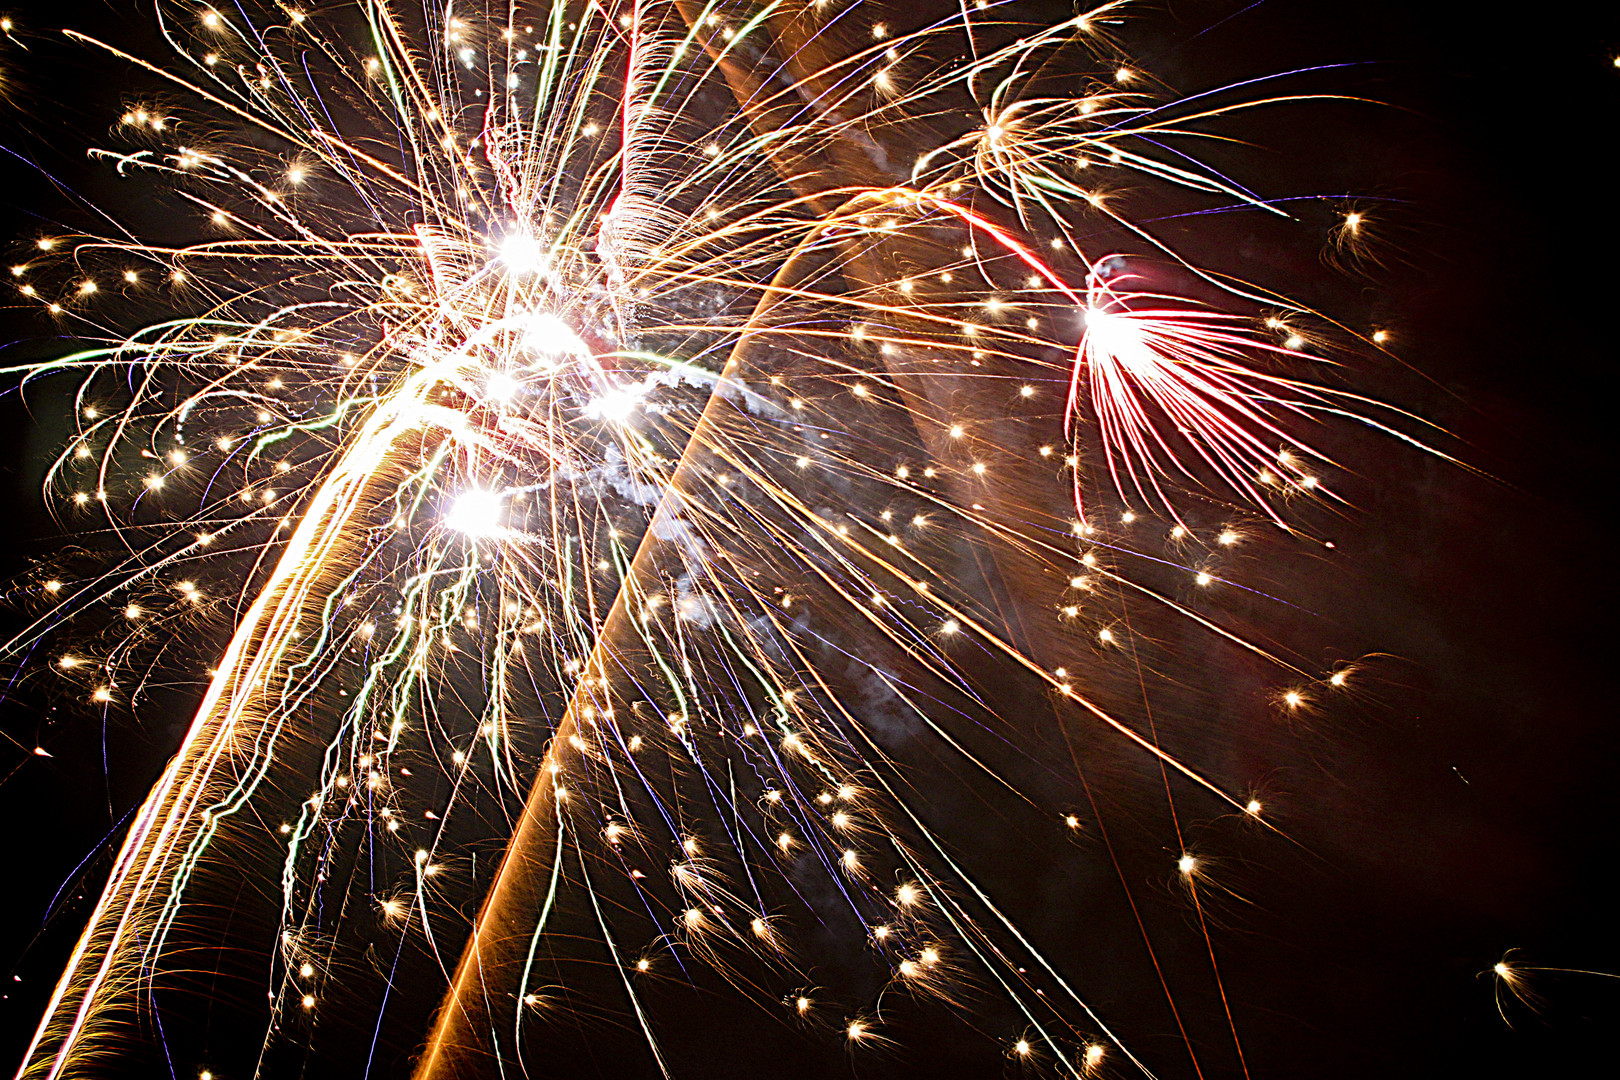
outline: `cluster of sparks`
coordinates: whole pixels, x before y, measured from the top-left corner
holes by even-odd
[[[160,4],[171,57],[153,59],[74,35],[165,90],[124,107],[102,162],[194,214],[201,236],[183,243],[51,234],[12,286],[93,346],[23,374],[77,381],[78,432],[48,477],[52,503],[97,518],[122,553],[116,566],[39,578],[40,616],[7,650],[49,662],[100,708],[138,707],[149,658],[211,618],[234,628],[178,751],[137,813],[23,1067],[28,1078],[90,1074],[117,1055],[127,1018],[162,1007],[166,973],[210,932],[195,914],[240,867],[260,867],[275,910],[260,967],[270,981],[262,1063],[339,995],[353,908],[367,906],[411,945],[449,978],[417,1075],[474,1075],[476,1061],[521,1059],[545,1022],[538,956],[571,889],[611,955],[629,1013],[660,1063],[659,1021],[642,1004],[644,980],[694,957],[765,996],[862,1044],[885,1039],[877,1003],[824,1002],[791,927],[830,904],[862,929],[887,986],[950,1000],[972,983],[1004,996],[1021,1020],[1007,1045],[1060,1076],[1147,1066],[981,887],[911,793],[879,710],[977,767],[958,721],[986,702],[969,667],[986,657],[1182,783],[1266,828],[1260,798],[1211,779],[1087,694],[1089,655],[1125,644],[1107,597],[1135,590],[1227,640],[1236,637],[1182,600],[1133,585],[1114,557],[1133,525],[1167,534],[1195,589],[1222,584],[1220,555],[1261,526],[1289,526],[1293,500],[1335,501],[1308,428],[1367,404],[1314,380],[1326,323],[1255,288],[1193,266],[1124,211],[1126,184],[1158,185],[1226,208],[1273,209],[1178,148],[1239,105],[1159,99],[1109,42],[1120,3],[1042,25],[1013,1],[886,6],[873,0],[557,0],[500,8],[367,2],[346,11]],[[1345,686],[1349,668],[1312,675],[1279,661],[1291,711]],[[107,329],[117,301],[175,313],[132,332]],[[1196,906],[1202,863],[1183,849],[1174,864]],[[481,877],[472,853],[494,837],[508,854]],[[484,899],[470,932],[458,907],[472,888]]]

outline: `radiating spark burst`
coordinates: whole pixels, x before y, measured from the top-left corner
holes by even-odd
[[[53,606],[11,649],[23,653],[112,603],[146,636],[180,633],[163,582],[191,609],[244,602],[186,738],[138,814],[31,1049],[24,1076],[73,1076],[125,1051],[114,1034],[139,1007],[163,1010],[186,953],[211,939],[199,911],[221,877],[273,860],[269,1015],[261,1061],[317,1036],[299,1017],[363,998],[350,925],[363,907],[400,939],[381,970],[454,973],[417,1072],[450,1077],[524,1052],[548,996],[536,961],[575,889],[653,1056],[663,1060],[640,990],[666,952],[701,957],[741,987],[806,984],[792,921],[838,908],[900,987],[953,1001],[963,972],[1003,993],[1019,1016],[1018,1052],[1088,1076],[1108,1053],[1148,1070],[974,878],[912,798],[870,700],[978,766],[953,718],[984,704],[958,651],[967,642],[1049,695],[1054,716],[1078,715],[1252,820],[1260,811],[1093,700],[1070,669],[1083,639],[1119,646],[1126,630],[1081,593],[1138,588],[1095,556],[1095,528],[1053,472],[1052,435],[1071,431],[1074,499],[1098,455],[1120,495],[1169,513],[1176,542],[1214,551],[1242,533],[1183,521],[1178,497],[1206,483],[1239,499],[1231,512],[1287,524],[1288,497],[1328,495],[1301,421],[1340,410],[1296,346],[1271,344],[1258,322],[1259,290],[1230,285],[1227,312],[1126,285],[1155,265],[1181,272],[1155,239],[1129,258],[1087,251],[1092,234],[1147,238],[1097,175],[1174,185],[1231,206],[1263,204],[1165,144],[1225,112],[1152,99],[1103,34],[1123,3],[1034,27],[1016,5],[647,1],[547,6],[336,9],[160,7],[173,58],[141,58],[79,33],[73,38],[172,87],[173,101],[131,104],[103,161],[169,189],[201,237],[184,247],[76,236],[37,238],[79,276],[51,283],[48,262],[14,271],[22,294],[99,344],[25,374],[78,376],[79,430],[48,482],[104,516],[129,553],[113,571],[45,584]],[[120,279],[180,313],[126,334],[100,328],[97,304]],[[97,703],[116,702],[135,651],[119,646],[94,663],[62,654],[59,669],[93,668]],[[1052,96],[1036,76],[1059,56],[1102,73],[1092,89]],[[1006,611],[1051,611],[1050,581],[1070,581],[1060,631],[1034,631]],[[871,1002],[847,1002],[852,1047],[887,1042]],[[504,863],[480,879],[471,853],[510,832]],[[1158,599],[1229,641],[1237,638],[1165,596]],[[469,939],[456,912],[484,895]]]

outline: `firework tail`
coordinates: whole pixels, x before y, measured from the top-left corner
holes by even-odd
[[[102,894],[54,992],[18,1074],[19,1080],[46,1080],[99,1073],[99,1066],[119,1053],[109,1034],[115,1016],[127,1020],[138,1003],[190,874],[212,834],[263,778],[290,719],[274,705],[284,651],[319,612],[354,560],[343,556],[356,543],[356,530],[368,527],[367,512],[384,503],[383,494],[395,491],[407,465],[424,450],[423,406],[437,374],[420,369],[372,415],[303,512],[284,553],[232,638],[184,740],[137,813]]]

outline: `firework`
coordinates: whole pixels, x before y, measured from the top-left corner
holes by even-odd
[[[1124,753],[1243,822],[1266,824],[1246,778],[1218,776],[1164,748],[1150,718],[1119,712],[1084,657],[1126,644],[1114,604],[1136,598],[1312,683],[1177,597],[1116,567],[1128,545],[1093,507],[1164,521],[1174,542],[1215,553],[1252,520],[1293,528],[1295,500],[1332,501],[1310,426],[1363,403],[1325,385],[1305,335],[1333,327],[1259,288],[1193,265],[1127,211],[1126,184],[1148,183],[1223,207],[1270,208],[1190,155],[1201,132],[1240,106],[1168,99],[1119,57],[1109,36],[1121,3],[1048,23],[1018,4],[644,2],[486,7],[229,8],[158,7],[173,56],[146,58],[80,34],[75,39],[169,88],[123,111],[107,167],[161,186],[202,233],[186,245],[52,235],[18,286],[92,343],[25,375],[77,378],[80,430],[50,476],[51,495],[101,515],[128,553],[114,570],[52,583],[49,611],[10,647],[20,655],[117,606],[148,640],[185,625],[173,609],[229,615],[234,630],[181,747],[138,813],[28,1055],[25,1077],[99,1074],[163,1019],[199,966],[268,990],[259,1069],[306,1056],[368,1068],[380,1039],[425,1041],[418,1076],[464,1076],[542,1053],[552,992],[614,996],[664,1068],[648,987],[661,968],[696,960],[770,1007],[824,1020],[854,1047],[885,1041],[882,995],[994,996],[1010,1016],[1012,1053],[1079,1077],[1111,1060],[1151,1068],[975,876],[915,788],[922,759],[941,754],[1039,810],[1056,835],[1079,822],[984,758],[1013,699]],[[868,947],[873,971],[831,1003],[810,989],[821,945],[794,930],[814,920]],[[129,701],[139,652],[81,643],[58,666],[95,671],[98,702]],[[146,289],[177,313],[128,333],[98,329],[100,296]],[[197,962],[222,936],[210,906],[245,871],[255,896],[231,902],[242,956]],[[1179,841],[1174,863],[1225,1001],[1200,895],[1207,870]],[[597,940],[609,973],[559,960],[558,941]],[[1208,556],[1191,556],[1186,583],[1215,581]],[[1242,1063],[1241,1035],[1227,1007],[1223,1036]]]

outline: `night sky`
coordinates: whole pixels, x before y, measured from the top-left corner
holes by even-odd
[[[1620,13],[1596,16],[1603,3],[1507,12],[1444,3],[1181,0],[1152,6],[1121,35],[1144,68],[1184,93],[1277,71],[1346,63],[1285,86],[1377,99],[1383,106],[1325,103],[1270,110],[1233,122],[1249,145],[1218,150],[1219,161],[1260,191],[1330,196],[1290,208],[1323,234],[1351,200],[1381,225],[1380,265],[1329,268],[1309,244],[1273,245],[1237,216],[1208,223],[1188,243],[1193,258],[1233,268],[1360,326],[1389,326],[1399,361],[1370,360],[1352,383],[1453,433],[1437,442],[1469,470],[1363,434],[1332,447],[1355,472],[1331,555],[1292,558],[1253,573],[1295,608],[1239,612],[1253,632],[1308,651],[1317,663],[1378,652],[1355,703],[1290,727],[1223,734],[1222,753],[1252,758],[1276,777],[1291,843],[1265,839],[1231,848],[1238,893],[1220,905],[1215,939],[1253,1076],[1559,1075],[1607,1046],[1620,1019],[1620,979],[1546,972],[1535,976],[1540,1014],[1509,1001],[1504,1024],[1487,970],[1510,949],[1524,965],[1620,973],[1620,934],[1610,888],[1620,735],[1611,689],[1613,566],[1603,508],[1614,495],[1611,376],[1618,251],[1612,156],[1620,109]],[[0,745],[6,877],[0,939],[0,1069],[17,1061],[108,867],[107,851],[174,744],[200,688],[177,684],[135,721],[116,715],[105,737],[96,717],[21,678],[0,703],[0,725],[26,747],[50,730],[50,759]],[[120,185],[82,156],[139,80],[118,66],[50,37],[49,26],[97,27],[114,41],[149,42],[135,7],[73,1],[12,8],[26,36],[0,48],[0,242],[20,253],[40,233],[91,221],[86,204],[118,199]],[[669,986],[656,996],[665,1016],[690,1016],[670,1038],[677,1076],[980,1076],[1019,1072],[1002,1054],[1011,1029],[923,1010],[898,1019],[895,1048],[851,1057],[835,1038],[804,1036],[716,990]],[[40,499],[41,471],[69,434],[62,399],[46,390],[24,403],[9,383],[0,402],[0,482],[10,513],[0,540],[0,592],[17,593],[60,538]],[[991,884],[1025,900],[1034,934],[1058,962],[1121,926],[1122,895],[1112,878],[1065,880],[1106,914],[1079,909],[1051,879],[1059,854],[997,860],[995,849],[1062,846],[1032,834],[1016,815],[986,814],[983,838]],[[1163,1078],[1193,1075],[1158,1012],[1131,1004],[1160,992],[1135,956],[1071,974]],[[564,1032],[548,1075],[653,1075],[632,1034],[601,1027]],[[51,321],[13,296],[0,309],[1,365],[68,351]],[[1188,972],[1179,1005],[1209,1020],[1220,1007],[1196,976],[1208,960],[1167,946],[1173,970]],[[1176,670],[1209,695],[1251,674],[1199,669],[1195,651]],[[1238,1074],[1216,1024],[1199,1055],[1210,1077]],[[1123,817],[1163,818],[1150,793],[1118,799]],[[1203,947],[1194,930],[1169,915],[1164,940]],[[1171,889],[1143,875],[1135,884],[1170,910]]]

